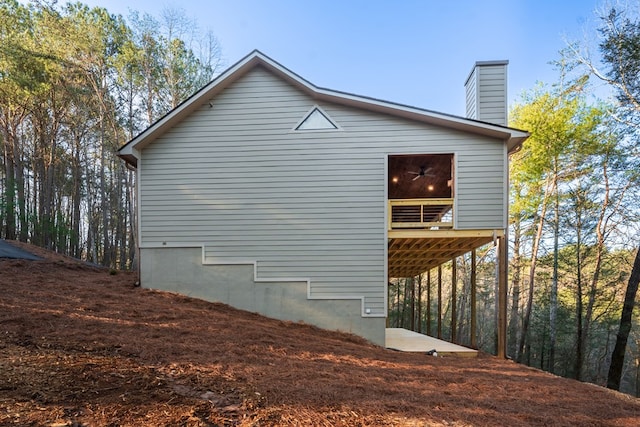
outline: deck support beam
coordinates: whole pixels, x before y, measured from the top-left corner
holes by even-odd
[[[457,279],[457,258],[454,257],[451,262],[452,264],[452,275],[451,282],[452,280],[451,299],[452,299],[451,304],[451,340],[453,343],[457,343]]]
[[[507,242],[505,236],[501,236],[497,238],[498,283],[498,292],[496,296],[497,302],[497,308],[498,314],[497,319],[497,356],[501,358],[506,358],[507,352],[507,280],[508,280],[507,273]]]
[[[427,270],[427,297],[426,320],[426,325],[427,335],[431,335],[432,331],[431,324],[431,283],[432,285],[431,276],[431,270]]]
[[[437,322],[437,338],[442,340],[442,266],[441,263],[438,267],[438,272],[437,295],[438,315]]]
[[[418,286],[417,313],[417,332],[421,333],[422,331],[422,285],[423,277],[421,273],[418,277]]]
[[[477,283],[476,274],[477,270],[477,266],[476,249],[471,250],[471,285],[470,306],[471,304],[470,313],[470,342],[471,348],[477,349],[477,335],[476,331],[477,323],[476,293]]]

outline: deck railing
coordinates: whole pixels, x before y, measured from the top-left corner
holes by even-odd
[[[440,199],[399,199],[389,200],[389,220],[388,229],[448,229],[453,227],[453,216],[454,198],[442,198]]]

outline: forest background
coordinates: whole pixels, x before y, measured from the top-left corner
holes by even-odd
[[[558,81],[533,87],[510,108],[510,125],[531,132],[531,137],[511,159],[510,216],[509,356],[518,361],[561,375],[615,388],[640,397],[640,321],[633,311],[640,269],[637,251],[640,240],[640,162],[638,138],[640,127],[640,15],[631,9],[609,9],[599,17],[598,46],[569,43],[556,59]],[[117,149],[211,80],[223,67],[221,48],[212,32],[201,32],[181,11],[166,9],[160,16],[132,13],[127,18],[79,3],[61,5],[0,0],[0,238],[21,240],[114,269],[136,269],[136,237],[135,175],[115,154]],[[389,325],[413,329],[490,351],[495,350],[495,253],[491,244],[470,256],[462,257],[418,277],[396,280],[389,286]],[[471,266],[477,267],[476,336],[471,338]],[[603,84],[612,88],[615,98],[600,101],[592,88]],[[626,331],[617,384],[610,379]]]

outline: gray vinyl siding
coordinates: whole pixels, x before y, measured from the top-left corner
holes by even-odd
[[[507,61],[495,61],[497,62],[477,63],[470,75],[465,85],[466,101],[467,102],[466,113],[467,117],[485,122],[507,126]]]
[[[477,87],[476,82],[477,68],[474,68],[471,73],[465,85],[466,105],[466,118],[477,119]]]
[[[456,171],[457,193],[455,197],[457,205],[457,216],[456,229],[502,229],[506,227],[505,208],[506,201],[505,186],[506,181],[505,172],[506,153],[503,145],[493,144],[488,140],[483,146],[482,154],[478,151],[466,154],[460,153],[457,158],[458,162]]]
[[[507,97],[506,90],[506,65],[496,65],[494,66],[484,66],[479,68],[478,97],[479,106],[478,107],[479,112],[478,119],[485,122],[494,123],[507,126],[507,108],[506,101]]]
[[[257,276],[261,278],[306,278],[311,280],[311,298],[322,298],[363,296],[372,313],[384,315],[385,275],[385,213],[386,159],[389,154],[455,153],[457,161],[458,228],[502,228],[504,221],[504,143],[500,141],[332,104],[318,104],[342,129],[338,130],[298,132],[291,130],[317,102],[263,69],[257,67],[198,110],[144,149],[139,165],[141,214],[141,246],[204,245],[208,261],[257,261]]]

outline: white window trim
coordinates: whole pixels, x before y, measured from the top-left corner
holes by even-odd
[[[291,132],[328,132],[341,131],[342,129],[331,117],[326,111],[319,106],[316,104],[311,107],[295,125],[291,130]],[[336,128],[311,129],[297,129],[316,109]]]

